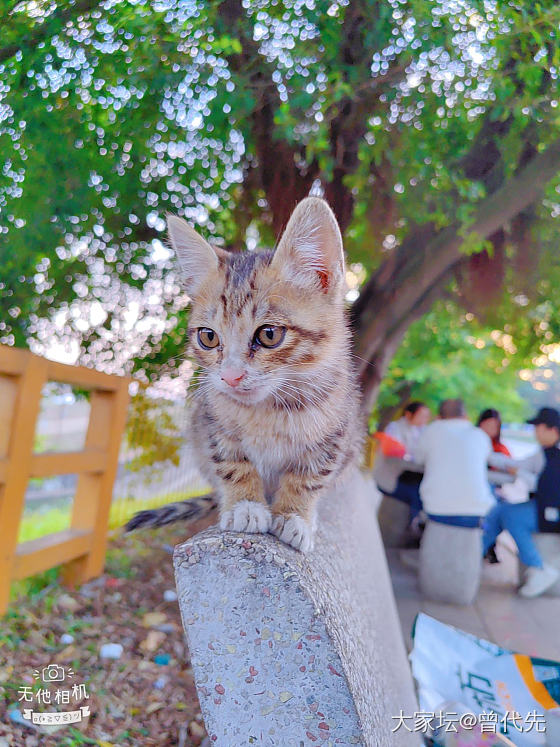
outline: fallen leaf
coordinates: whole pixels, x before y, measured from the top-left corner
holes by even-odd
[[[43,634],[36,630],[32,630],[27,637],[27,641],[37,648],[37,649],[41,650],[45,648],[46,644],[45,638]]]
[[[14,669],[14,667],[12,666],[8,666],[4,668],[0,668],[0,682],[5,682],[9,681],[11,675]]]
[[[144,615],[142,619],[142,624],[146,627],[153,627],[160,624],[164,623],[167,619],[167,614],[160,612],[151,612]]]
[[[81,607],[80,603],[76,601],[73,597],[68,594],[62,594],[57,600],[57,606],[58,606],[68,611],[73,612],[77,610]]]
[[[89,726],[86,719],[76,728],[84,735],[83,745],[95,742],[100,747],[115,747],[129,742],[122,735],[129,731],[131,743],[138,743],[136,730],[142,730],[142,743],[155,745],[176,744],[179,730],[183,726],[184,746],[206,744],[197,727],[193,726],[193,736],[188,735],[188,725],[194,720],[201,724],[195,684],[185,643],[178,604],[167,603],[161,613],[162,590],[173,588],[173,566],[161,547],[147,546],[132,535],[110,538],[111,553],[107,564],[119,565],[121,558],[132,571],[121,586],[106,580],[114,577],[112,570],[81,588],[92,596],[79,596],[57,585],[36,596],[21,596],[14,607],[18,615],[3,620],[0,656],[0,687],[38,684],[33,675],[34,669],[39,673],[59,656],[65,668],[72,665],[76,672],[71,684],[85,682],[89,699],[83,701],[89,706],[95,721]],[[58,744],[61,733],[47,737],[42,732],[36,736],[27,727],[26,736],[16,743],[22,747],[37,747],[41,744]],[[125,648],[119,660],[111,661],[98,657],[102,641],[117,641]],[[165,642],[154,652],[142,650],[141,644],[153,631],[165,635]],[[171,527],[156,530],[171,546],[185,538]],[[74,636],[74,652],[60,639],[65,633]],[[1,740],[7,734],[0,723],[0,747],[9,747]],[[157,690],[156,683],[166,678],[164,691]],[[152,581],[148,586],[145,580],[148,576]]]
[[[154,630],[150,630],[146,638],[140,644],[140,648],[144,651],[148,652],[152,652],[156,651],[167,638],[167,634]]]
[[[78,651],[75,646],[71,644],[62,650],[55,656],[54,661],[57,662],[67,661],[72,659],[76,657],[78,653]]]
[[[190,722],[189,727],[190,736],[197,738],[201,738],[205,736],[206,732],[203,726],[202,726],[194,720]]]

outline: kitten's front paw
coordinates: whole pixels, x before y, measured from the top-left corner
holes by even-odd
[[[253,533],[268,533],[271,522],[271,513],[267,506],[255,501],[243,500],[235,504],[232,509],[224,511],[221,515],[220,520],[220,529],[225,530]]]
[[[273,517],[270,531],[283,542],[304,553],[312,551],[314,542],[314,529],[309,523],[296,513],[292,513],[287,515],[278,514]]]

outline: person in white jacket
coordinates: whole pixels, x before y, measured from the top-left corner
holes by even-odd
[[[462,399],[452,399],[442,402],[439,411],[439,419],[427,426],[418,442],[414,455],[415,461],[424,465],[424,475],[419,489],[424,509],[431,520],[452,525],[472,528],[481,526],[483,518],[494,504],[487,473],[488,458],[492,452],[492,443],[487,434],[468,420]]]
[[[425,428],[430,420],[431,414],[427,405],[420,401],[412,401],[404,408],[402,417],[395,421],[390,422],[385,430],[386,434],[397,440],[405,446],[408,454],[413,454],[420,438]]]
[[[405,407],[402,417],[388,424],[384,432],[404,446],[406,450],[406,455],[404,459],[384,456],[381,452],[376,458],[374,469],[374,478],[380,490],[385,494],[409,504],[411,521],[416,517],[422,508],[419,492],[419,487],[422,477],[421,473],[414,471],[413,456],[427,424],[431,416],[428,406],[419,401],[413,401]]]

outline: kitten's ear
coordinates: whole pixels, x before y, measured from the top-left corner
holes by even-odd
[[[342,285],[344,277],[344,258],[342,240],[340,230],[333,212],[325,201],[316,197],[308,197],[301,201],[296,207],[290,219],[273,258],[272,264],[286,280],[306,289],[314,287],[326,293]]]
[[[207,275],[218,267],[218,255],[211,245],[207,242],[184,220],[168,213],[167,218],[167,224],[170,241],[175,252],[182,281],[189,296],[194,296]]]

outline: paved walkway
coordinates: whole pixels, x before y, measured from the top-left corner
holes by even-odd
[[[491,566],[484,562],[482,585],[474,605],[463,607],[430,602],[422,599],[418,586],[416,572],[402,562],[401,551],[412,557],[419,551],[402,551],[390,549],[387,553],[395,594],[407,649],[411,647],[411,632],[413,621],[417,613],[422,611],[441,621],[521,653],[560,661],[560,599],[543,596],[532,600],[524,599],[515,594],[517,559],[507,545],[499,544],[498,553],[502,559],[501,564]]]

